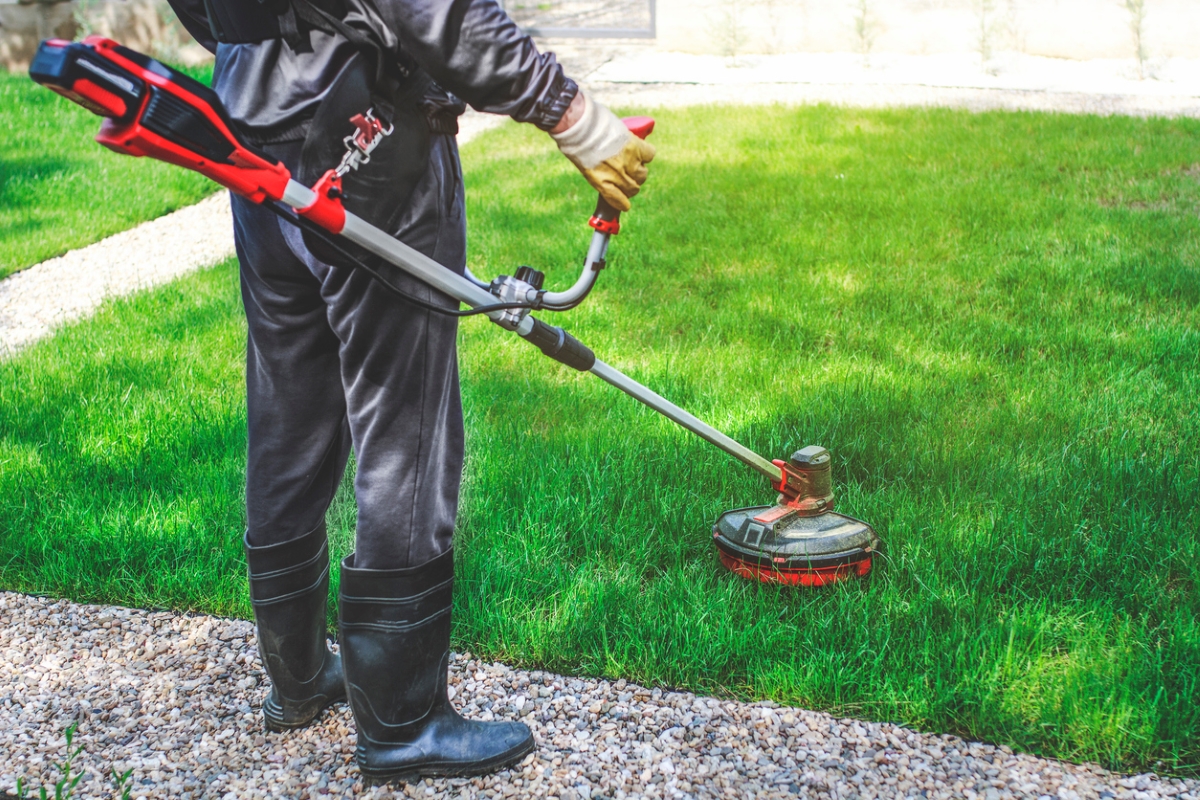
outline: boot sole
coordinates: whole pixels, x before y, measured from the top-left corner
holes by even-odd
[[[414,783],[426,777],[471,777],[488,774],[504,769],[514,764],[536,749],[536,742],[531,736],[528,741],[511,751],[490,760],[460,764],[442,762],[411,766],[396,772],[377,772],[359,767],[366,787],[378,786],[393,783]]]

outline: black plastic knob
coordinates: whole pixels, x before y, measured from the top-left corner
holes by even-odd
[[[818,445],[810,445],[792,454],[790,461],[793,466],[803,469],[811,469],[820,468],[828,464],[831,459],[829,452],[824,448]]]
[[[518,267],[514,277],[518,280],[526,282],[538,290],[541,290],[544,282],[544,273],[525,265]]]

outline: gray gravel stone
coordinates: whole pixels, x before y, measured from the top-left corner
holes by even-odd
[[[1172,798],[1200,800],[1200,781],[1110,773],[1094,765],[1075,765],[1014,753],[1009,749],[768,703],[742,703],[614,681],[582,679],[482,662],[465,653],[454,656],[449,670],[453,703],[474,719],[523,719],[534,731],[539,749],[511,770],[481,778],[424,781],[417,785],[363,789],[352,756],[356,740],[348,708],[339,704],[307,730],[278,735],[264,731],[258,709],[268,687],[256,652],[253,626],[245,621],[73,603],[0,592],[0,753],[0,790],[10,791],[19,776],[34,787],[54,782],[53,763],[64,756],[63,730],[75,720],[85,751],[76,764],[86,773],[77,797],[111,798],[110,769],[133,769],[133,798],[388,797],[553,797],[592,800],[633,798],[802,797],[1058,798]]]

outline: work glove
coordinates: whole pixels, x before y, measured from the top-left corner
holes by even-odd
[[[655,157],[655,148],[629,131],[621,120],[604,105],[584,95],[585,108],[579,119],[565,131],[551,134],[563,154],[574,163],[588,181],[612,207],[622,212],[630,211],[630,198],[637,194],[648,175],[647,164]]]

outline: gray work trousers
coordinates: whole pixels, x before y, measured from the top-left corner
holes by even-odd
[[[248,329],[246,370],[248,423],[247,540],[254,547],[292,540],[322,524],[353,447],[357,464],[354,486],[358,509],[355,566],[370,569],[391,569],[425,563],[450,549],[455,524],[463,458],[463,422],[458,381],[455,318],[420,309],[394,296],[362,270],[332,267],[316,260],[305,248],[299,230],[265,209],[235,195],[232,199],[235,236]],[[410,199],[397,237],[461,275],[465,264],[465,215],[461,170],[454,136],[432,134],[429,166]],[[451,309],[458,303],[386,263],[380,269],[406,291]],[[296,141],[265,148],[295,173],[302,143]]]

